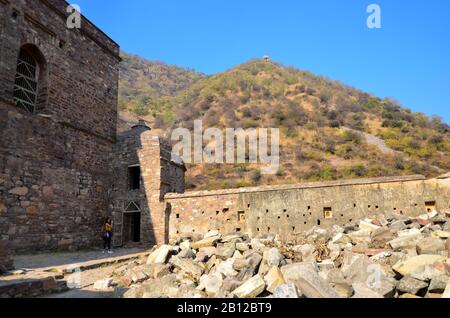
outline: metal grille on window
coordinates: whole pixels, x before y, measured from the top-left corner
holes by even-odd
[[[21,50],[17,65],[17,69],[15,81],[14,94],[14,100],[17,106],[22,108],[31,113],[35,113],[37,94],[37,75],[38,69],[37,64],[35,60],[29,53],[24,50]]]

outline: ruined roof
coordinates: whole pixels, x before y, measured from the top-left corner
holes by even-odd
[[[377,184],[399,182],[414,181],[427,180],[423,175],[413,175],[411,176],[403,176],[387,177],[373,178],[359,179],[343,180],[320,182],[305,183],[301,184],[265,186],[244,188],[207,191],[197,191],[187,192],[183,194],[176,194],[170,193],[165,196],[166,199],[209,196],[246,193],[263,192],[271,191],[292,190],[301,189],[320,188],[341,186],[362,185]]]

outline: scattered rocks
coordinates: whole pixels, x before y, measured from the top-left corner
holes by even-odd
[[[449,279],[450,275],[449,246],[448,217],[434,213],[413,218],[389,213],[341,227],[336,225],[327,230],[316,227],[304,233],[298,233],[292,243],[281,242],[279,238],[272,236],[253,238],[238,234],[223,235],[217,231],[211,231],[198,241],[180,240],[171,245],[163,245],[154,249],[146,261],[135,261],[117,268],[114,272],[114,280],[129,288],[124,297],[168,297],[172,298],[215,297],[232,297],[247,298],[262,297],[285,298],[390,298],[394,297],[409,298],[423,297],[428,298],[450,297]],[[108,284],[99,282],[98,287],[109,288]]]

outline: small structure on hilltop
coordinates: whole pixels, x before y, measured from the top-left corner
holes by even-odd
[[[264,61],[266,62],[270,62],[271,61],[269,56],[267,55],[266,54],[263,58]]]

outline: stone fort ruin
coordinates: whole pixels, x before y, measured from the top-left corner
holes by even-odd
[[[361,217],[391,211],[407,215],[419,215],[429,210],[450,211],[450,175],[428,180],[421,176],[397,177],[212,191],[185,192],[184,181],[185,168],[183,162],[172,154],[170,144],[154,134],[144,122],[140,121],[130,131],[116,134],[119,63],[119,46],[83,16],[81,29],[67,29],[66,24],[68,3],[61,0],[0,0],[0,240],[1,256],[7,251],[17,253],[31,251],[81,249],[100,245],[102,226],[105,217],[110,216],[114,219],[114,244],[119,246],[132,242],[159,244],[178,237],[198,236],[215,229],[225,232],[239,232],[251,235],[277,234],[286,239],[313,226],[328,226],[345,223]]]

